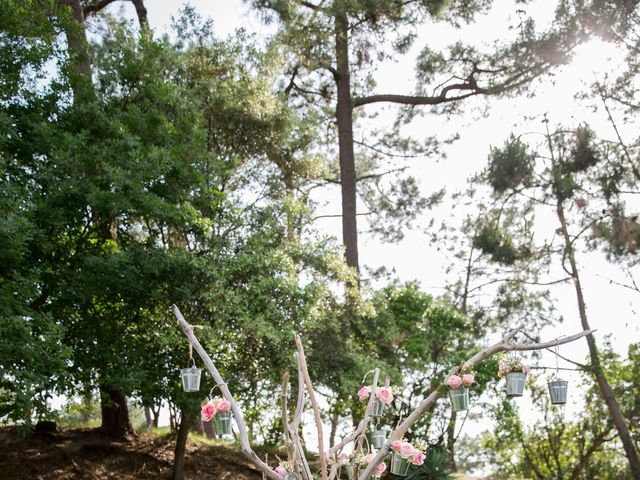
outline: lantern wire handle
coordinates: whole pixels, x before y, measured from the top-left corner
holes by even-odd
[[[560,378],[559,377],[559,341],[562,337],[566,336],[564,335],[561,336],[556,338],[555,354],[556,360],[556,379]]]
[[[366,381],[367,376],[372,373],[374,373],[375,370],[373,369],[365,373],[364,377],[363,375],[362,383],[364,384]]]
[[[189,358],[191,365],[192,369],[196,367],[195,360],[193,356],[193,347],[190,341],[189,344]]]
[[[369,453],[373,453],[371,449],[371,446],[367,437],[367,435],[363,435],[365,441],[367,445],[367,452]]]
[[[210,397],[208,398],[212,398],[213,394],[213,392],[216,388],[220,388],[222,386],[227,384],[224,381],[223,383],[219,383],[213,386],[210,391],[208,396]]]

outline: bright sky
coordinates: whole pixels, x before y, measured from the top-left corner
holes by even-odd
[[[511,132],[540,131],[542,114],[548,113],[552,125],[586,121],[603,137],[612,140],[616,137],[601,108],[594,113],[583,101],[575,100],[575,95],[605,73],[615,71],[621,63],[620,53],[613,47],[599,40],[592,40],[578,49],[574,61],[537,86],[535,98],[491,100],[488,116],[462,115],[445,123],[434,117],[414,120],[407,131],[419,138],[422,131],[429,135],[436,133],[443,139],[455,132],[461,132],[461,139],[447,149],[447,159],[438,161],[426,158],[418,159],[412,164],[411,173],[418,178],[426,194],[446,186],[448,194],[464,189],[469,176],[484,168],[490,145],[501,145]],[[640,341],[640,330],[637,318],[639,293],[610,284],[609,279],[625,282],[621,269],[607,263],[599,253],[579,256],[588,307],[589,318],[599,340],[610,334],[616,350],[624,354],[629,343]],[[443,47],[460,39],[466,42],[489,42],[497,37],[508,36],[508,19],[518,18],[510,2],[495,2],[497,6],[489,15],[475,24],[458,31],[446,25],[428,25],[423,29],[414,49],[407,57],[381,67],[376,76],[379,93],[411,93],[414,85],[413,57],[428,40],[433,47]],[[394,269],[401,280],[419,280],[428,292],[438,295],[445,279],[443,258],[428,241],[427,236],[418,227],[401,242],[393,245],[383,244],[373,238],[361,236],[361,262],[371,267],[385,266]],[[191,4],[204,16],[212,17],[219,36],[225,36],[241,26],[260,35],[269,34],[271,27],[264,27],[241,0],[212,1],[208,0],[192,0]],[[580,331],[574,292],[570,284],[554,289],[558,309],[565,319],[564,323],[547,329],[542,338],[550,339]],[[169,0],[147,0],[150,23],[157,33],[165,30],[171,15],[175,15],[183,3]],[[554,1],[540,0],[525,8],[543,25],[552,20]],[[587,355],[586,343],[581,341],[562,347],[561,354],[582,361]],[[322,213],[339,214],[339,193],[338,189],[327,192]],[[319,228],[340,238],[340,219],[330,219],[318,224]],[[555,219],[540,223],[541,235],[551,236],[557,227]],[[569,387],[572,404],[565,407],[568,415],[580,408],[579,395]],[[472,434],[486,428],[486,423],[468,421],[464,432]],[[623,136],[628,139],[634,137],[638,126],[620,124]],[[526,397],[519,400],[524,418],[532,418],[530,403]],[[449,214],[450,204],[446,202],[431,214],[443,219]],[[545,355],[539,364],[547,366],[556,365],[552,355]],[[123,7],[133,18],[133,8],[124,3],[122,7],[111,6],[111,12]],[[382,114],[382,121],[394,121],[390,114]],[[570,381],[573,375],[565,375]]]

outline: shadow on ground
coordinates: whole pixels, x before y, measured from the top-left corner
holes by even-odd
[[[115,479],[124,480],[171,479],[173,460],[173,439],[151,433],[143,433],[125,442],[115,442],[95,430],[67,430],[55,433],[34,434],[23,439],[10,428],[1,428],[0,433],[0,478],[10,478],[14,480],[77,480],[98,480]],[[258,480],[263,477],[249,464],[238,450],[220,445],[210,445],[190,441],[185,459],[185,480],[200,480]]]

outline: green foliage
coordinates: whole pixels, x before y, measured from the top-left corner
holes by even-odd
[[[572,166],[570,162],[560,161],[552,167],[551,171],[553,190],[554,196],[560,201],[564,201],[574,196],[574,194],[579,187],[575,177],[572,172]]]
[[[39,83],[50,85],[44,66],[61,53],[56,38],[61,22],[50,22],[38,2],[16,2],[7,0],[0,3],[0,19],[0,124],[2,128],[0,139],[0,208],[3,213],[0,224],[0,331],[5,345],[0,351],[0,416],[10,420],[29,423],[32,413],[41,416],[48,415],[47,402],[52,394],[64,391],[66,384],[63,373],[70,350],[61,342],[65,331],[58,319],[42,308],[49,292],[42,282],[43,278],[50,275],[47,265],[35,251],[51,254],[55,249],[41,225],[37,211],[40,185],[36,181],[44,159],[38,156],[42,148],[48,144],[48,136],[51,132],[49,116],[53,113],[51,94],[46,88],[36,89]],[[24,156],[34,156],[34,162],[26,169],[23,162]],[[52,7],[54,2],[46,2],[47,6]]]
[[[270,56],[247,46],[244,35],[225,43],[215,39],[205,23],[187,12],[178,43],[137,34],[116,20],[109,20],[100,43],[92,45],[93,95],[79,96],[70,102],[72,81],[65,50],[43,49],[46,59],[22,57],[21,49],[13,56],[24,71],[49,61],[63,65],[46,85],[29,84],[0,106],[0,119],[13,129],[1,141],[2,175],[0,203],[7,214],[0,222],[3,263],[0,272],[1,332],[13,346],[0,354],[2,370],[2,414],[18,420],[45,414],[49,394],[71,394],[104,385],[138,398],[143,405],[156,405],[164,400],[195,411],[200,399],[182,394],[177,369],[186,365],[186,342],[168,313],[171,302],[176,302],[191,321],[206,326],[206,344],[247,404],[272,388],[291,359],[293,333],[319,317],[317,312],[334,303],[331,284],[347,275],[332,242],[320,237],[299,243],[292,226],[307,214],[295,197],[283,196],[286,182],[277,163],[302,156],[308,140],[302,133],[304,126],[271,91],[265,68]],[[15,45],[20,46],[25,31],[7,31]],[[11,13],[26,14],[16,6]],[[203,389],[212,387],[205,378]]]
[[[571,153],[571,166],[573,171],[578,172],[586,170],[594,166],[600,162],[600,158],[599,153],[594,146],[595,138],[595,134],[588,126],[580,125],[575,132],[574,144]]]
[[[492,148],[489,157],[489,163],[486,174],[489,184],[498,195],[503,194],[509,190],[516,189],[521,186],[527,187],[532,179],[535,157],[530,153],[526,144],[512,134],[502,148]]]
[[[510,236],[503,234],[493,225],[486,224],[481,226],[476,235],[474,236],[472,246],[489,255],[492,261],[507,265],[511,265],[515,263],[518,258],[518,251],[513,245]]]
[[[452,478],[450,468],[450,458],[446,451],[440,447],[429,447],[426,452],[424,464],[419,467],[411,469],[406,478],[408,480],[448,480]]]

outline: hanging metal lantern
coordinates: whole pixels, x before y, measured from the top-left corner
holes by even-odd
[[[548,382],[548,387],[552,405],[559,405],[567,403],[568,381],[559,378],[559,337],[556,341],[555,351],[556,365],[556,378]]]
[[[231,412],[218,412],[213,419],[216,434],[223,435],[232,435],[231,424]]]
[[[390,468],[390,472],[395,475],[402,476],[406,476],[410,465],[409,460],[404,458],[397,453],[393,453],[391,459]]]
[[[372,431],[370,435],[371,444],[374,448],[378,449],[382,448],[386,440],[387,434],[387,430],[384,428],[380,428],[380,429]]]
[[[556,405],[565,404],[567,401],[568,385],[568,381],[560,379],[556,379],[548,382],[548,387],[551,400],[551,404]]]
[[[449,389],[449,396],[453,411],[458,412],[467,410],[469,405],[469,389],[466,387],[461,387],[457,389]]]
[[[357,466],[356,466],[352,464],[347,464],[349,465],[345,465],[345,470],[346,478],[349,480],[358,480],[360,475],[360,471]],[[377,477],[371,476],[370,475],[369,480],[378,480]]]
[[[183,388],[184,392],[195,392],[199,391],[201,376],[201,370],[195,366],[195,362],[193,358],[191,358],[192,363],[191,367],[184,368],[180,370]]]
[[[526,378],[526,374],[521,372],[511,372],[506,374],[506,387],[507,395],[511,397],[518,397],[523,395]]]
[[[357,470],[355,465],[354,465],[350,463],[346,464],[342,467],[340,472],[345,474],[347,479],[349,480],[353,480],[358,478],[358,470]]]
[[[373,417],[379,417],[383,415],[385,405],[379,399],[375,398],[371,404],[370,408],[369,409],[369,414]]]

